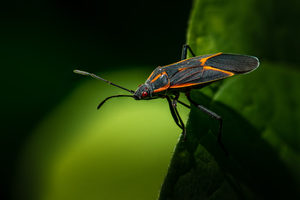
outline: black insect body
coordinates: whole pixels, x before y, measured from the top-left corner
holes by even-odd
[[[138,87],[136,91],[130,90],[106,80],[94,74],[78,70],[74,70],[75,73],[84,75],[88,75],[106,82],[110,84],[132,93],[132,95],[117,95],[108,97],[99,104],[98,109],[109,99],[117,97],[131,97],[137,100],[148,100],[158,98],[166,98],[168,102],[172,116],[175,122],[183,131],[184,139],[186,136],[185,126],[181,118],[177,109],[177,103],[181,104],[189,109],[191,107],[178,99],[180,93],[184,93],[191,104],[219,121],[218,143],[227,155],[227,152],[221,140],[222,134],[222,118],[217,114],[213,112],[191,99],[190,92],[193,89],[198,89],[219,80],[238,74],[246,73],[254,70],[259,66],[259,62],[256,57],[244,55],[226,54],[220,53],[208,55],[196,56],[188,45],[184,45],[182,51],[181,61],[169,65],[158,67],[151,73],[146,82]],[[186,59],[187,53],[188,49],[194,57]]]

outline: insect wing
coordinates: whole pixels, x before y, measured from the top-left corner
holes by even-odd
[[[222,53],[216,53],[218,54],[205,55],[194,57],[179,61],[178,62],[163,66],[157,67],[150,75],[147,79],[148,82],[152,82],[154,78],[155,80],[157,76],[157,75],[161,74],[164,71],[166,71],[169,77],[171,77],[184,69],[193,68],[201,66],[201,63],[205,63],[203,62],[208,60],[208,59],[221,54]]]
[[[213,56],[207,59],[206,58],[202,59],[200,59],[201,64],[204,66],[211,66],[211,67],[232,72],[236,74],[242,73],[246,73],[255,70],[259,65],[259,61],[256,57],[244,55],[230,54],[224,54],[220,53],[219,55]]]
[[[214,81],[226,78],[234,75],[234,73],[223,70],[218,69],[208,66],[201,66],[193,68],[188,68],[181,71],[174,75],[171,79],[170,88],[179,88],[197,85]]]
[[[226,78],[237,74],[250,72],[258,67],[259,63],[257,58],[250,56],[218,53],[216,54],[200,56],[193,58],[193,65],[185,66],[176,70],[178,70],[170,79],[170,88],[179,88],[193,86],[197,85],[211,82]],[[194,64],[196,59],[198,62],[197,66]]]

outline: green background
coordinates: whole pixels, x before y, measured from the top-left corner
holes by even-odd
[[[299,18],[298,7],[290,1],[283,2],[274,0],[258,1],[251,0],[243,1],[196,1],[194,8],[204,8],[190,15],[198,20],[188,21],[192,2],[154,1],[107,2],[85,1],[62,2],[58,1],[40,1],[7,3],[1,7],[1,96],[2,123],[1,156],[2,195],[8,199],[156,199],[175,146],[181,132],[172,119],[166,102],[162,100],[140,102],[129,99],[115,99],[105,105],[100,111],[95,110],[97,105],[105,96],[127,93],[103,83],[73,74],[72,70],[77,68],[94,72],[125,87],[134,89],[145,80],[156,66],[172,63],[179,59],[182,45],[187,39],[197,54],[204,54],[222,51],[254,55],[259,58],[262,64],[257,72],[226,82],[220,95],[213,99],[223,103],[245,118],[242,122],[261,131],[274,109],[277,114],[266,133],[266,137],[274,132],[283,133],[279,139],[272,136],[268,141],[275,150],[280,149],[285,164],[289,163],[288,173],[300,177],[297,168],[299,138],[298,113],[299,103],[297,95],[299,58],[297,54],[299,29],[295,24]],[[245,153],[241,141],[245,140],[241,130],[238,138],[224,136],[224,145],[233,144],[227,149]],[[236,80],[245,79],[250,88],[234,87]],[[265,159],[265,153],[257,152],[262,155],[253,161],[253,166],[259,167],[259,161]],[[184,108],[180,110],[185,121],[189,111]],[[204,146],[210,153],[212,137]],[[215,94],[208,88],[204,93],[211,97]],[[206,133],[210,128],[204,127],[200,131]],[[250,102],[255,107],[242,107]],[[246,146],[250,149],[256,148],[255,144]],[[206,122],[207,118],[202,116],[201,121]],[[274,167],[280,169],[282,162]],[[269,81],[263,80],[266,75]],[[256,83],[251,87],[253,79]],[[278,128],[274,130],[272,123]],[[212,154],[217,158],[218,154]]]
[[[1,3],[0,14],[1,111],[1,166],[1,199],[156,199],[176,142],[181,132],[173,122],[166,103],[162,100],[139,102],[129,99],[115,99],[105,105],[101,111],[96,110],[98,103],[109,95],[127,93],[102,82],[77,75],[72,72],[76,68],[93,72],[124,86],[134,90],[142,84],[156,66],[176,62],[180,57],[182,45],[185,41],[188,17],[190,12],[191,2],[153,0],[149,1],[96,1],[92,0],[82,1],[40,1],[34,0],[29,2],[15,1]],[[188,111],[183,109],[186,117]]]

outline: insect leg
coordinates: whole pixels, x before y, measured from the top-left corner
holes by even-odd
[[[101,109],[99,108],[108,100],[112,98],[121,97],[130,97],[134,98],[134,96],[132,95],[113,95],[115,96],[110,96],[104,99],[97,107],[97,109]]]
[[[182,49],[181,60],[183,60],[187,58],[187,51],[188,49],[194,58],[195,56],[195,55],[192,50],[190,46],[188,44],[184,44]]]
[[[183,129],[182,125],[180,124],[179,123],[177,115],[174,108],[172,104],[172,102],[169,96],[166,96],[166,98],[168,102],[171,113],[174,120],[177,125],[182,129]]]
[[[175,103],[175,104],[179,103],[184,106],[188,108],[190,108],[190,106],[183,102],[178,99],[179,97],[179,93],[175,93],[175,97],[170,96],[172,97],[171,98],[173,101],[173,105]],[[174,102],[175,100],[176,102]]]
[[[177,100],[177,103],[179,103],[184,106],[190,109],[190,106],[183,102],[179,100]],[[174,99],[173,97],[172,100]]]
[[[181,118],[177,109],[177,107],[174,107],[175,112],[179,120],[182,127],[183,133],[182,132],[183,136],[184,141],[186,138],[186,131],[184,123]]]
[[[179,119],[179,121],[182,127],[183,132],[182,135],[183,133],[183,138],[185,141],[186,137],[186,131],[185,126],[181,118],[177,109],[177,104],[179,96],[179,93],[176,93],[175,95],[175,99],[174,97],[173,100],[172,105],[174,109],[178,119]]]
[[[228,153],[225,147],[222,142],[222,126],[223,122],[222,117],[212,111],[211,111],[203,106],[198,104],[194,101],[191,99],[190,92],[187,92],[186,95],[189,101],[195,106],[199,109],[206,113],[212,117],[218,120],[219,122],[219,130],[217,138],[217,140],[220,146],[226,155],[228,155]]]
[[[179,92],[174,93],[175,95],[175,97],[171,97],[172,101],[172,104],[174,108],[177,107],[177,103],[179,98]]]

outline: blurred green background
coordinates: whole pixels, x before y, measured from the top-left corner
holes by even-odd
[[[105,96],[127,93],[103,83],[73,74],[72,70],[76,68],[94,72],[125,87],[134,89],[143,82],[157,65],[168,64],[179,60],[182,44],[185,43],[192,1],[137,1],[75,1],[69,2],[36,0],[29,2],[17,1],[4,3],[0,8],[1,38],[1,68],[2,72],[1,85],[2,96],[1,135],[1,179],[3,199],[37,199],[42,200],[65,199],[156,199],[176,143],[181,132],[171,117],[166,102],[159,100],[140,102],[129,99],[115,99],[105,105],[100,111],[95,110],[97,105]],[[216,51],[255,54],[262,62],[269,61],[286,64],[277,66],[292,67],[298,74],[299,60],[298,52],[299,40],[299,28],[295,25],[299,18],[298,7],[289,1],[270,0],[260,1],[256,0],[238,1],[203,1],[196,2],[207,8],[205,12],[194,13],[202,22],[198,23],[190,22],[189,28],[195,30],[187,35],[191,45],[197,48],[197,54],[212,53]],[[188,110],[181,109],[182,115],[186,122]]]
[[[159,100],[147,102],[137,102],[132,99],[111,100],[100,112],[95,109],[103,98],[113,94],[124,94],[124,92],[99,81],[76,75],[72,71],[77,68],[97,73],[110,80],[134,90],[144,81],[156,66],[176,62],[180,58],[181,47],[185,40],[188,19],[192,1],[161,1],[157,0],[145,1],[56,1],[34,1],[26,2],[17,0],[0,4],[1,75],[1,191],[2,199],[156,199],[176,142],[181,132],[173,122],[166,103]],[[188,110],[183,110],[186,119]]]

